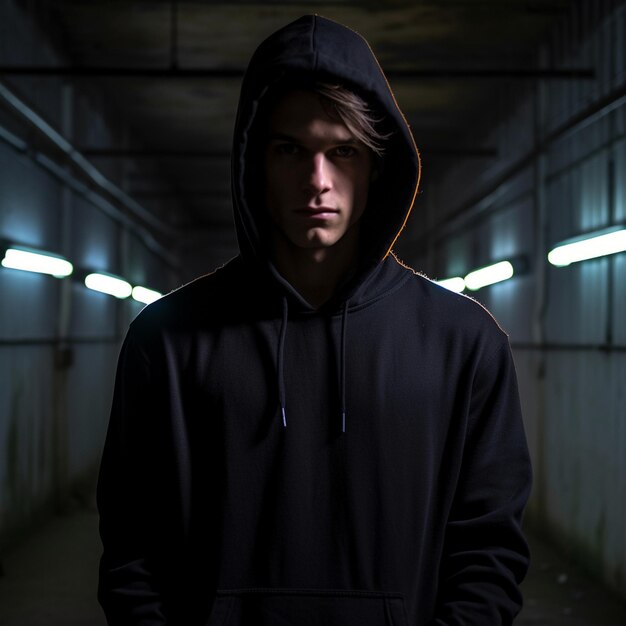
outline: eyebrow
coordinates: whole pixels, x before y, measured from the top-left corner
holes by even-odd
[[[303,142],[302,140],[294,136],[290,135],[286,133],[276,132],[270,132],[268,136],[268,141],[286,141],[288,142],[302,144]],[[346,145],[356,145],[360,143],[357,139],[352,136],[348,137],[350,138],[340,139],[331,143]]]
[[[284,133],[270,132],[268,136],[269,141],[270,140],[281,140],[298,143],[298,139],[294,137]]]

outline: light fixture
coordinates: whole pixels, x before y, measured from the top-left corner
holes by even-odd
[[[132,292],[132,287],[127,281],[117,276],[108,273],[100,272],[93,272],[86,275],[84,279],[84,285],[90,289],[114,296],[121,299],[129,297]]]
[[[504,260],[475,270],[467,274],[464,279],[466,285],[469,290],[475,291],[487,286],[512,278],[515,272],[512,261]]]
[[[41,251],[25,247],[11,244],[7,246],[3,246],[5,249],[1,265],[6,268],[46,274],[59,278],[63,278],[72,274],[73,270],[73,266],[68,260],[61,256],[53,253]]]
[[[133,299],[137,301],[145,304],[149,304],[160,298],[162,295],[160,292],[146,288],[142,286],[135,286],[132,290],[132,295]]]
[[[551,264],[560,267],[568,266],[572,263],[626,251],[626,226],[616,226],[577,237],[560,243],[549,252],[548,259]]]
[[[445,279],[435,281],[437,284],[447,289],[456,293],[461,293],[466,287],[464,279],[460,277],[452,277]]]

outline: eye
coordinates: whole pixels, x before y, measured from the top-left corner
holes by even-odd
[[[301,151],[301,147],[294,143],[281,143],[275,145],[274,149],[278,154],[290,156],[297,156]]]
[[[335,155],[341,158],[349,158],[354,156],[358,153],[355,147],[351,145],[343,145],[341,146],[337,146],[334,150]]]

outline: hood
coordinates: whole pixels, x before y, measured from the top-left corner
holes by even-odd
[[[338,23],[316,15],[306,15],[282,28],[261,43],[253,55],[243,80],[234,133],[232,156],[232,188],[236,228],[240,250],[244,261],[269,266],[268,237],[264,236],[267,220],[258,185],[259,160],[261,155],[254,141],[255,122],[262,99],[285,79],[298,80],[317,78],[342,84],[359,95],[385,118],[385,130],[390,129],[392,135],[386,142],[382,170],[370,191],[368,205],[361,220],[361,256],[359,268],[344,291],[342,301],[350,297],[389,253],[394,242],[406,223],[416,196],[420,173],[419,157],[411,131],[395,100],[388,82],[374,54],[365,39],[354,31]]]

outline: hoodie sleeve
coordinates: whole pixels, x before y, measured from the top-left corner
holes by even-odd
[[[159,564],[155,558],[160,552],[156,548],[163,515],[157,508],[160,477],[159,450],[155,429],[156,388],[150,365],[144,353],[133,336],[132,327],[123,345],[119,360],[111,416],[101,464],[97,493],[98,508],[100,515],[100,532],[104,550],[101,558],[98,597],[110,625],[156,626],[166,624],[160,587]]]
[[[523,605],[519,586],[526,573],[529,562],[529,552],[521,531],[522,512],[529,494],[531,482],[531,469],[521,415],[516,376],[507,338],[501,333],[497,347],[482,355],[475,369],[469,404],[469,417],[459,480],[447,528],[440,578],[440,588],[436,616],[431,625],[444,626],[478,626],[510,624]]]

